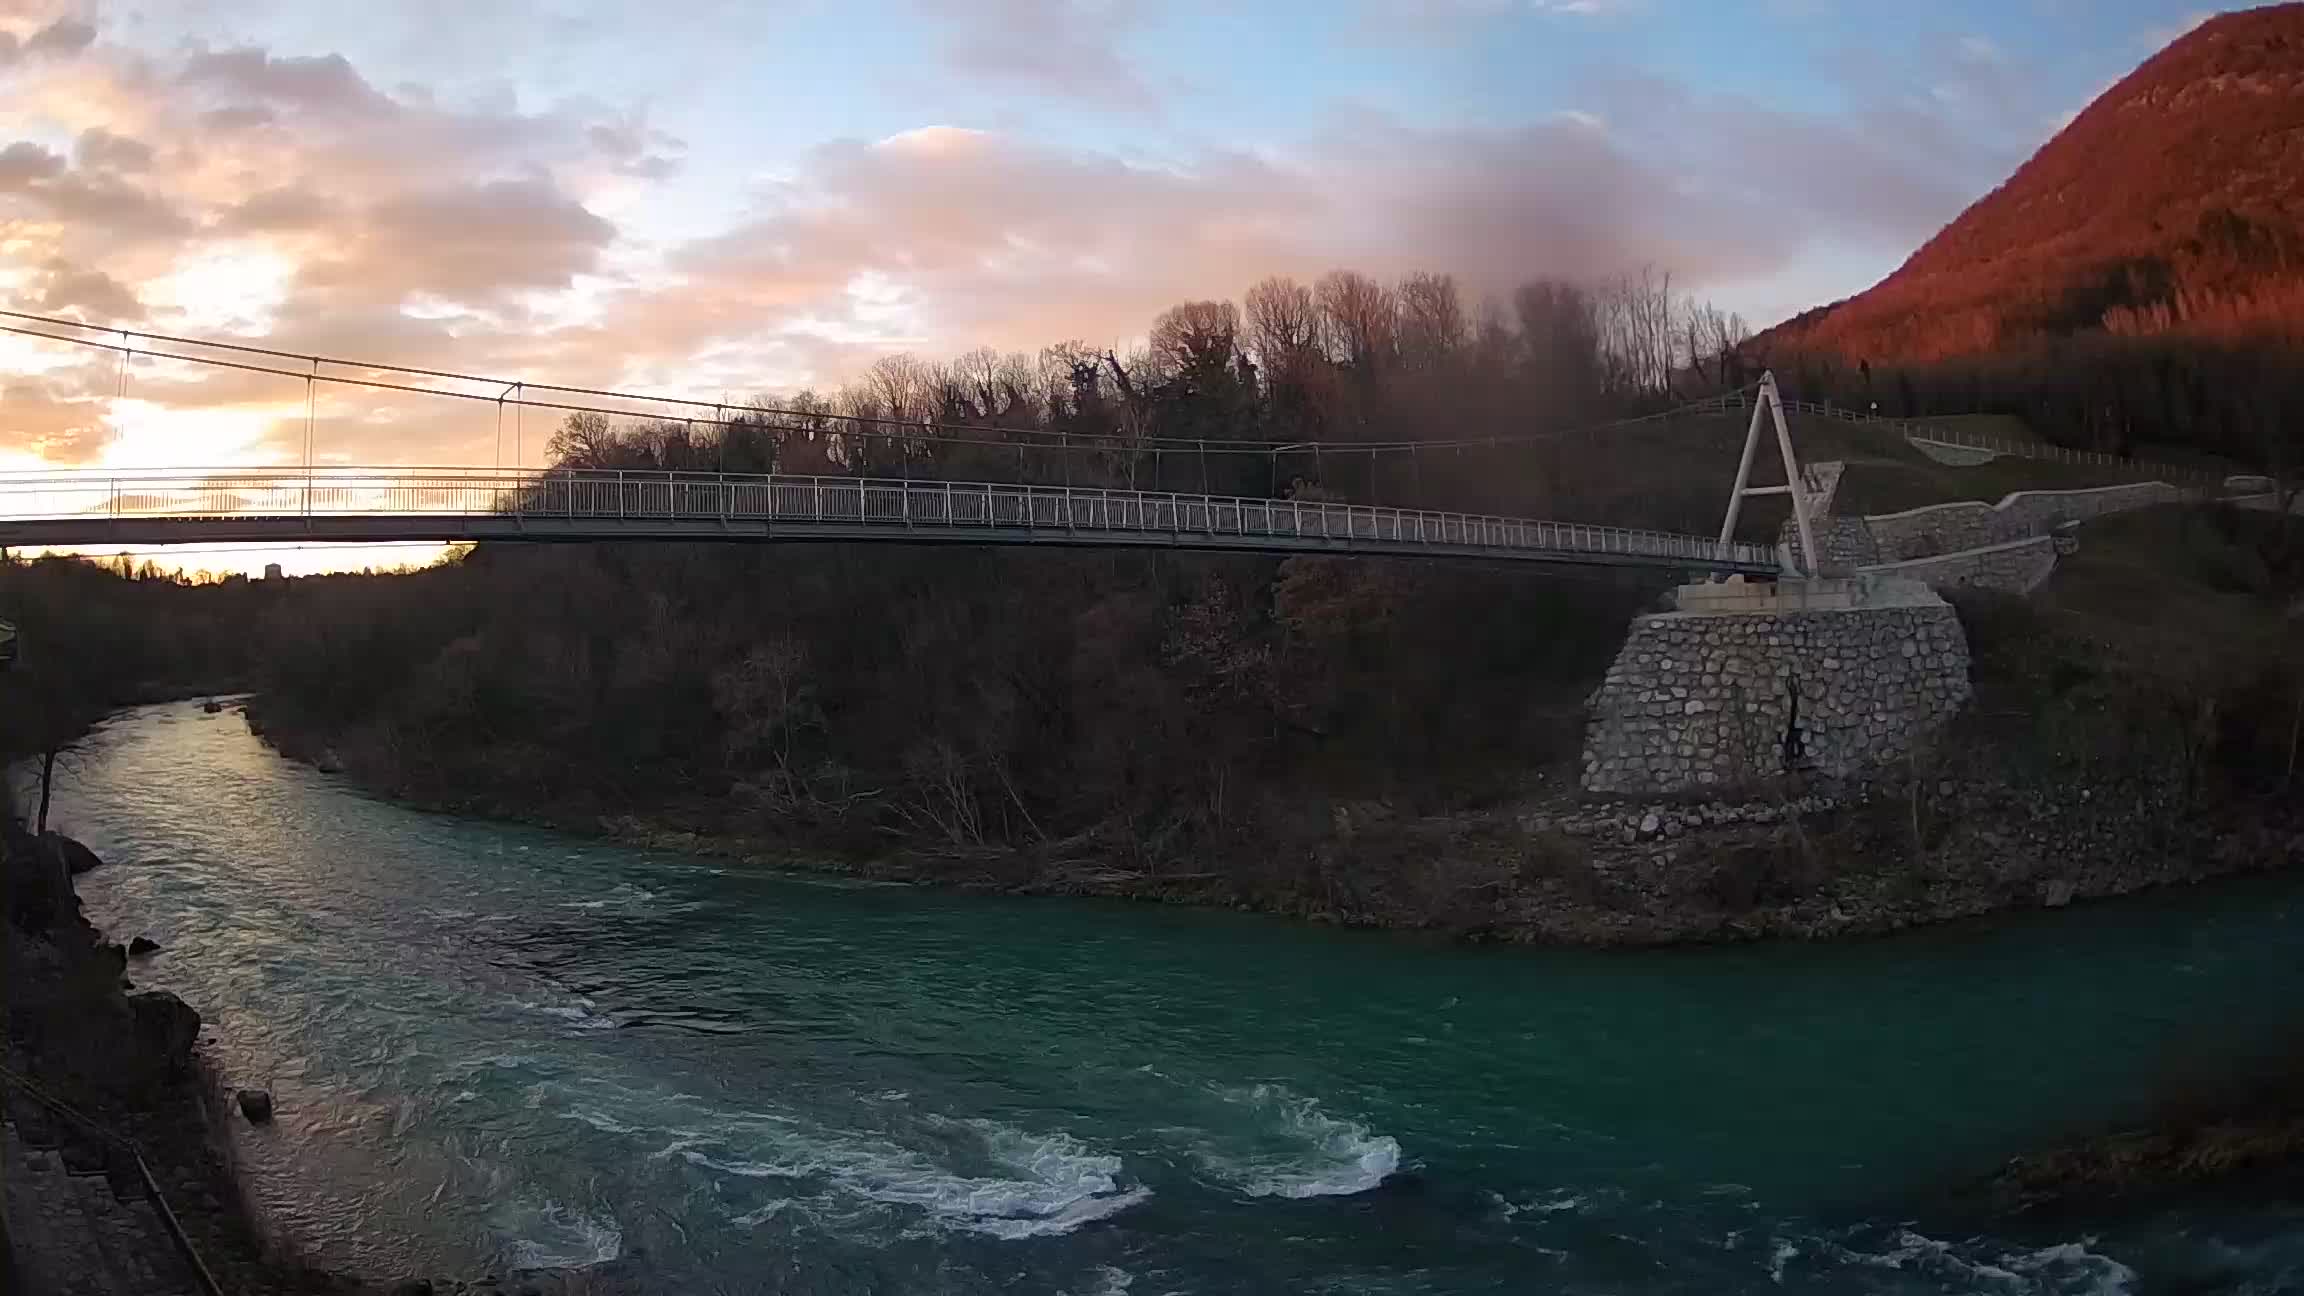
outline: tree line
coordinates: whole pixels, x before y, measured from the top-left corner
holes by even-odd
[[[764,472],[1020,481],[1263,496],[1312,487],[1358,501],[1492,512],[1525,512],[1525,492],[1499,477],[1493,455],[1471,461],[1420,452],[1424,444],[1525,437],[1666,407],[1756,378],[1739,353],[1750,332],[1739,316],[1675,291],[1670,274],[1648,269],[1589,283],[1544,278],[1523,284],[1508,300],[1470,301],[1452,276],[1417,272],[1390,283],[1343,269],[1309,283],[1278,276],[1253,284],[1239,301],[1193,300],[1164,310],[1126,352],[1069,339],[1030,353],[979,348],[942,362],[906,353],[882,357],[846,385],[757,402],[722,425],[577,413],[553,435],[548,453],[559,468]]]

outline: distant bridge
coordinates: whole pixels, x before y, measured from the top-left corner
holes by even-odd
[[[579,541],[876,541],[1448,557],[1752,574],[1778,573],[1783,565],[1775,547],[1668,532],[1332,502],[1097,488],[865,478],[631,471],[332,468],[0,476],[0,546],[162,545],[206,542]]]
[[[1720,536],[1296,498],[1210,494],[1210,455],[1263,459],[1277,484],[1283,454],[1319,469],[1322,453],[1404,458],[1412,476],[1420,453],[1551,441],[1563,434],[1392,442],[1258,442],[1064,433],[720,404],[291,353],[235,341],[173,337],[0,309],[0,332],[117,355],[123,395],[132,359],[271,376],[304,386],[304,454],[301,466],[0,474],[0,546],[120,547],[215,543],[462,541],[874,541],[1452,557],[1729,574],[1792,574],[1776,546],[1733,541],[1737,509],[1745,495],[1788,494],[1804,534],[1808,516],[1772,375],[1754,386],[1746,446]],[[525,411],[643,418],[730,433],[740,425],[834,439],[845,465],[865,471],[892,454],[902,475],[802,475],[524,466],[520,415]],[[313,448],[321,386],[494,407],[499,461],[509,411],[516,468],[321,467]],[[1018,478],[1061,476],[1065,485],[912,478],[911,464],[950,471],[946,451],[976,459],[1015,454]],[[1162,458],[1198,460],[1201,492],[1135,489],[1135,466],[1149,457],[1154,484],[1163,486]],[[1749,487],[1751,464],[1771,407],[1788,485]],[[1718,412],[1747,406],[1742,394],[1583,430],[1591,433],[1702,409]],[[1107,485],[1072,485],[1081,455]]]

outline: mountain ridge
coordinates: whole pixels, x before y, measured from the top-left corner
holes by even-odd
[[[1757,348],[1827,353],[1870,362],[1927,364],[2041,340],[2097,333],[2134,337],[2178,333],[2235,338],[2304,334],[2304,2],[2219,14],[2169,44],[2092,102],[2010,176],[1918,248],[1897,270],[1864,293],[1802,313],[1757,337]]]

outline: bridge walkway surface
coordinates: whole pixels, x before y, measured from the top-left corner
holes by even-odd
[[[526,471],[333,467],[319,470],[184,470],[121,474],[48,474],[0,478],[0,544],[18,546],[293,541],[383,542],[416,540],[847,541],[1164,548],[1473,558],[1766,574],[1781,568],[1776,547],[1672,532],[1298,499],[1267,499],[1101,488],[848,477],[558,470]]]

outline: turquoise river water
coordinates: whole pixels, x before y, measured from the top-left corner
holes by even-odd
[[[92,917],[118,938],[149,932],[165,950],[130,973],[201,1008],[229,1077],[275,1090],[278,1124],[241,1133],[244,1167],[269,1218],[315,1258],[383,1276],[631,1258],[663,1292],[958,1293],[1965,1293],[2274,1292],[2304,1281],[2304,1217],[2231,1200],[2165,1204],[2100,1221],[2010,1224],[1963,1207],[1959,1186],[2048,1137],[2136,1112],[2174,1067],[2198,1072],[2283,1035],[2304,990],[2304,882],[2245,882],[1864,943],[1621,953],[1476,949],[1229,914],[832,884],[385,805],[269,752],[237,715],[181,704],[124,713],[100,732],[97,757],[63,782],[54,819],[111,862],[81,880]]]

